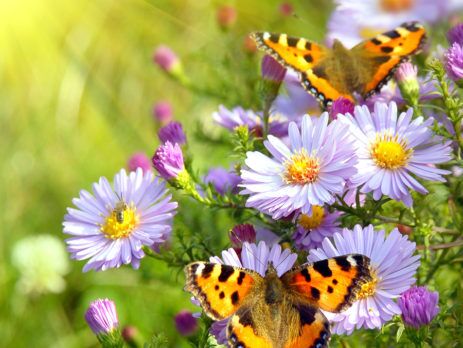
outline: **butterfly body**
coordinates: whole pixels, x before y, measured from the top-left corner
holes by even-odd
[[[206,314],[215,320],[228,319],[227,335],[230,347],[277,348],[303,348],[312,347],[321,348],[327,346],[330,334],[328,321],[320,310],[339,311],[350,305],[363,284],[372,279],[369,270],[369,259],[360,255],[348,255],[294,268],[279,277],[274,267],[270,264],[264,277],[251,270],[226,265],[198,262],[192,263],[185,268],[187,280],[185,289],[193,294],[200,302]]]
[[[416,22],[402,23],[402,25],[392,30],[360,43],[351,49],[345,48],[340,41],[335,40],[331,49],[325,47],[301,38],[290,37],[285,34],[273,34],[266,32],[258,32],[250,34],[258,46],[276,59],[283,65],[298,72],[301,83],[306,90],[317,98],[326,107],[339,97],[343,97],[353,101],[355,93],[366,98],[379,91],[383,85],[389,81],[398,65],[420,49],[425,39],[425,31],[422,25]]]

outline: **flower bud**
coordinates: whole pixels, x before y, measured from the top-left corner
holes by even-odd
[[[183,336],[189,336],[193,334],[197,331],[198,327],[198,319],[194,317],[192,313],[190,311],[186,310],[182,310],[174,317],[176,327],[178,332]]]
[[[448,41],[451,46],[455,43],[459,43],[457,44],[463,45],[463,23],[458,23],[448,31],[447,36]]]
[[[170,123],[158,130],[158,136],[162,143],[164,143],[168,141],[172,143],[176,143],[180,145],[184,145],[186,142],[186,136],[183,130],[181,123],[175,121],[171,121]]]
[[[445,67],[448,75],[459,87],[463,87],[463,46],[456,42],[455,42],[447,51],[444,55],[445,63]]]
[[[175,53],[171,48],[165,45],[159,45],[155,50],[153,58],[154,62],[164,71],[170,74],[175,75],[181,75],[182,71],[181,61]]]
[[[249,224],[238,224],[240,225],[235,225],[232,229],[229,234],[230,241],[233,248],[239,252],[241,249],[244,242],[255,243],[256,241],[256,232],[253,225]]]
[[[414,286],[403,293],[398,300],[398,304],[402,312],[402,318],[405,324],[417,329],[422,326],[429,324],[432,320],[439,312],[439,308],[438,304],[439,296],[438,292],[432,292],[423,286],[418,287]]]
[[[419,83],[417,77],[417,67],[409,62],[405,62],[400,65],[395,74],[395,77],[399,87],[402,97],[406,100],[408,104],[412,106],[417,105],[419,98],[419,92],[420,88]]]
[[[149,157],[144,153],[142,152],[135,152],[129,159],[127,163],[127,167],[129,171],[135,171],[138,169],[136,168],[141,168],[143,171],[145,173],[151,170],[151,166]]]
[[[279,11],[281,15],[286,17],[292,15],[294,11],[292,4],[286,1],[279,5]]]
[[[286,68],[285,68],[278,62],[274,58],[269,55],[264,55],[262,60],[261,69],[262,73],[262,77],[266,80],[280,84],[283,80],[285,76],[286,72]]]
[[[164,179],[170,181],[168,180],[178,179],[182,174],[182,173],[186,172],[184,164],[183,155],[182,151],[180,147],[177,143],[173,144],[168,141],[166,143],[160,146],[156,151],[152,159],[153,166]]]
[[[160,101],[154,105],[153,111],[153,115],[156,121],[158,121],[162,124],[166,124],[172,120],[172,107],[170,103],[166,101]]]
[[[225,5],[220,7],[217,11],[217,21],[219,25],[222,29],[227,29],[233,26],[235,23],[237,19],[237,12],[235,8],[231,6],[227,5]]]
[[[339,114],[343,114],[343,115],[348,113],[352,115],[354,114],[354,107],[355,107],[354,103],[350,100],[346,98],[341,96],[335,100],[334,101],[329,110],[329,115],[332,120],[337,119],[337,115]]]

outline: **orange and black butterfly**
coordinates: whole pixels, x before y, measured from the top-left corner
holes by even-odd
[[[363,285],[372,279],[369,266],[370,259],[364,255],[350,254],[296,267],[279,277],[274,267],[270,263],[265,278],[252,270],[226,265],[203,262],[194,262],[185,267],[186,281],[185,290],[189,291],[199,300],[204,311],[211,319],[218,320],[228,318],[227,336],[230,347],[238,348],[291,348],[326,347],[330,337],[329,323],[320,309],[332,312],[339,312],[345,310],[357,299],[357,295]]]
[[[290,37],[285,34],[273,34],[266,32],[257,32],[250,34],[258,46],[276,59],[284,66],[293,69],[299,73],[301,83],[306,90],[317,98],[325,107],[330,105],[333,101],[342,96],[354,102],[353,93],[357,93],[364,98],[367,98],[380,90],[383,85],[387,83],[400,63],[419,51],[424,41],[426,36],[424,27],[417,22],[408,22],[394,29],[362,42],[351,49],[347,49],[340,41],[335,40],[331,49],[302,38]]]

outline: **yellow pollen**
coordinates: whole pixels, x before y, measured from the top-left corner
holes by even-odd
[[[372,280],[362,285],[360,290],[357,295],[357,299],[363,299],[374,295],[376,291],[376,287],[378,280],[374,271],[370,270],[372,276]]]
[[[289,184],[296,184],[303,185],[309,183],[313,183],[318,177],[319,172],[320,168],[319,160],[315,157],[309,156],[304,149],[298,153],[292,155],[290,159],[285,163],[285,171],[283,175],[285,182]]]
[[[125,238],[129,236],[132,232],[134,228],[138,225],[139,221],[139,217],[134,207],[127,207],[122,211],[123,219],[120,219],[118,210],[114,209],[110,215],[106,218],[105,223],[100,227],[101,231],[105,234],[106,238],[111,239],[116,239]]]
[[[378,166],[382,168],[389,169],[397,169],[403,167],[407,164],[409,159],[413,152],[413,149],[407,149],[407,143],[403,140],[399,142],[397,135],[393,136],[388,134],[377,135],[376,141],[371,145],[370,153],[373,159]]]
[[[396,13],[404,12],[412,8],[414,4],[415,0],[380,0],[380,6],[385,12]]]
[[[299,225],[303,227],[304,229],[309,230],[316,228],[322,223],[324,216],[324,211],[323,207],[319,206],[312,206],[312,215],[310,216],[306,214],[301,214],[298,221]]]

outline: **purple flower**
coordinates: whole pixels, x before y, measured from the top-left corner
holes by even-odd
[[[219,107],[219,111],[213,113],[213,117],[214,121],[223,127],[234,131],[238,126],[247,126],[250,131],[254,133],[254,135],[260,137],[263,133],[262,129],[263,125],[262,115],[260,113],[256,113],[251,110],[246,110],[241,107],[236,107],[230,110],[221,105]],[[276,136],[282,136],[286,134],[288,120],[284,117],[276,115],[271,115],[269,121],[269,133]]]
[[[298,227],[292,237],[295,245],[298,249],[308,251],[314,248],[320,247],[322,242],[325,237],[330,237],[337,232],[341,232],[340,224],[338,220],[343,213],[337,212],[330,213],[326,208],[319,206],[312,206],[312,214],[301,214],[298,219]]]
[[[210,258],[210,262],[217,263],[250,269],[257,272],[264,277],[270,261],[276,269],[278,276],[280,276],[292,268],[297,258],[297,254],[291,253],[289,249],[282,250],[281,246],[277,243],[270,248],[265,242],[261,241],[258,245],[245,242],[239,257],[235,250],[232,248],[222,251],[222,258],[215,256]],[[219,344],[226,344],[226,329],[229,318],[215,322],[211,328],[210,333],[215,336]]]
[[[172,117],[172,107],[170,103],[166,101],[160,101],[154,105],[153,112],[155,119],[163,124],[165,124],[171,121]]]
[[[447,36],[448,41],[452,46],[455,42],[461,45],[463,45],[463,23],[458,23],[448,31]]]
[[[348,99],[343,97],[338,97],[332,104],[329,111],[330,117],[332,119],[336,119],[338,114],[347,114],[345,113],[353,114],[355,105],[352,101]]]
[[[421,326],[429,324],[432,320],[439,312],[439,308],[438,304],[439,298],[439,293],[430,291],[424,286],[417,287],[415,286],[404,292],[398,300],[398,304],[402,312],[402,316],[404,323],[417,329]]]
[[[456,82],[460,82],[463,78],[463,44],[461,45],[455,42],[448,50],[445,54],[445,66],[447,73],[450,78]]]
[[[207,183],[211,183],[214,187],[217,192],[221,195],[223,195],[228,192],[237,193],[237,187],[241,180],[240,176],[231,171],[227,171],[226,169],[218,167],[219,168],[211,168],[206,176],[205,175],[204,182]]]
[[[176,143],[183,146],[186,142],[186,136],[183,130],[181,123],[175,121],[171,121],[165,126],[158,130],[158,134],[159,140],[163,143],[169,142]]]
[[[264,55],[262,59],[261,69],[262,73],[262,77],[267,80],[278,83],[282,82],[286,73],[286,68],[284,67],[272,57],[269,55]]]
[[[99,299],[92,302],[91,303],[85,314],[85,319],[87,323],[95,335],[108,334],[119,328],[119,324],[118,317],[116,310],[115,304],[112,300],[106,299]]]
[[[330,320],[333,326],[332,332],[338,334],[351,334],[355,328],[359,329],[363,327],[371,329],[379,328],[395,315],[401,314],[401,310],[393,299],[398,297],[415,282],[414,276],[419,265],[419,255],[413,256],[416,245],[408,240],[407,236],[401,235],[397,229],[393,229],[387,237],[384,230],[375,231],[372,225],[363,228],[357,224],[353,230],[344,229],[341,233],[335,233],[332,239],[325,238],[321,248],[311,250],[308,257],[309,262],[314,262],[332,257],[354,253],[358,253],[368,256],[371,260],[370,264],[373,280],[363,285],[358,295],[358,300],[346,311],[339,313],[324,312],[325,316]]]
[[[142,245],[150,246],[157,242],[164,242],[171,232],[171,222],[178,204],[172,201],[165,186],[165,182],[156,177],[150,172],[144,172],[139,168],[136,172],[126,173],[123,168],[114,178],[114,189],[105,177],[101,177],[98,183],[93,184],[93,195],[85,190],[81,190],[79,198],[73,199],[73,203],[79,209],[67,208],[68,214],[64,216],[63,229],[64,233],[72,235],[66,242],[72,258],[79,260],[89,259],[83,269],[84,272],[93,269],[99,271],[103,271],[109,268],[117,268],[124,264],[131,264],[133,268],[138,268],[141,260],[144,256]]]
[[[272,111],[276,114],[281,114],[292,120],[299,121],[304,114],[316,115],[320,114],[320,107],[318,101],[302,87],[298,76],[295,72],[288,70],[286,73],[283,84],[287,93],[280,93],[275,100],[272,106]],[[286,133],[287,127],[284,130]]]
[[[233,227],[229,234],[230,241],[233,248],[240,251],[244,242],[251,243],[256,243],[256,232],[253,225],[249,224],[238,224]]]
[[[176,327],[178,332],[183,336],[189,336],[193,334],[197,331],[198,327],[198,319],[194,317],[192,313],[190,311],[186,310],[182,310],[174,317]]]
[[[170,73],[177,71],[181,69],[181,63],[179,59],[173,50],[169,47],[165,45],[159,45],[155,50],[153,57],[154,62],[163,70]]]
[[[180,147],[177,143],[173,144],[168,141],[163,145],[159,146],[154,155],[152,161],[154,167],[162,177],[166,180],[170,180],[178,178],[181,174],[185,172],[184,162],[183,157],[182,151]]]
[[[358,173],[349,179],[354,186],[362,186],[361,192],[365,193],[372,192],[374,200],[379,200],[383,194],[388,196],[395,200],[402,201],[409,207],[412,203],[412,198],[409,191],[411,189],[424,194],[428,192],[412,175],[431,181],[446,181],[442,176],[451,172],[444,170],[429,165],[446,162],[451,159],[451,149],[448,142],[443,142],[442,138],[434,135],[431,129],[433,119],[423,120],[423,117],[418,117],[412,120],[413,108],[398,115],[396,103],[392,102],[390,104],[376,103],[373,115],[366,106],[355,107],[355,118],[350,115],[340,115],[337,119],[350,124],[350,132],[357,140]]]
[[[310,214],[312,205],[322,206],[326,203],[330,204],[335,201],[335,195],[343,192],[347,179],[356,173],[355,167],[356,159],[355,154],[354,141],[345,125],[336,120],[328,124],[328,114],[324,113],[319,118],[303,117],[301,131],[294,122],[290,123],[288,130],[290,145],[290,149],[279,139],[270,135],[264,143],[272,158],[259,152],[248,152],[245,162],[246,166],[241,172],[242,184],[238,185],[245,189],[240,193],[250,195],[245,206],[255,208],[277,219],[288,216],[294,212],[301,210],[301,213]]]
[[[142,172],[147,172],[151,171],[151,165],[149,157],[144,153],[142,152],[135,152],[129,159],[127,165],[129,171],[135,171],[138,169],[136,168],[140,168],[144,171]]]

